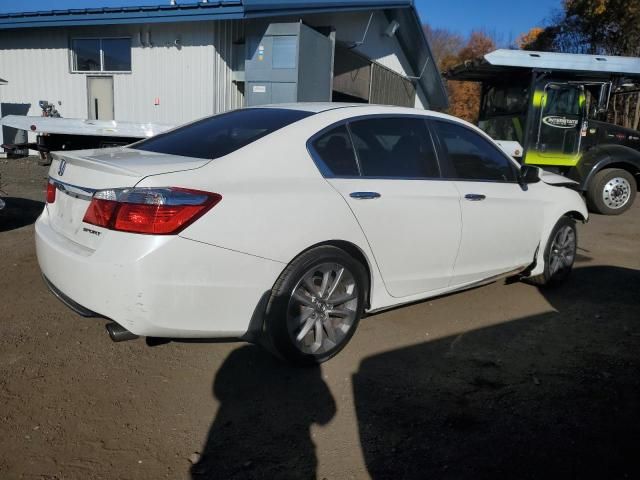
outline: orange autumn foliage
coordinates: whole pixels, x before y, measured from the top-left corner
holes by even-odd
[[[478,83],[468,82],[448,81],[447,83],[449,94],[450,107],[448,113],[473,123],[477,123],[480,108],[481,88]],[[450,65],[441,65],[442,72],[456,65],[466,61],[476,59],[494,50],[496,46],[493,40],[485,34],[481,32],[473,32],[466,44],[459,52],[455,59],[449,59]]]

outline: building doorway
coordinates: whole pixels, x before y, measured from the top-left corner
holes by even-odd
[[[99,76],[95,77],[87,77],[88,118],[94,120],[114,120],[114,100],[113,77],[109,76]]]

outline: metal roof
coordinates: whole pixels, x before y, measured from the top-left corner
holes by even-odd
[[[627,77],[640,77],[640,58],[613,56],[575,54],[499,49],[490,53],[479,59],[467,62],[452,69],[446,74],[447,78],[458,80],[481,81],[501,75],[510,74],[514,75],[527,73],[534,70],[545,71],[572,72],[579,76],[602,77],[622,76]]]
[[[28,28],[126,24],[164,23],[190,21],[246,19],[308,14],[382,10],[390,21],[397,20],[403,27],[398,30],[396,36],[416,76],[415,80],[419,83],[426,95],[431,108],[446,108],[448,104],[448,96],[433,57],[430,47],[424,34],[419,16],[412,0],[256,0],[210,0],[206,2],[170,5],[91,8],[11,13],[0,14],[0,30]]]
[[[152,23],[243,18],[341,11],[376,10],[394,8],[407,8],[413,5],[412,0],[313,0],[309,1],[287,0],[278,1],[268,0],[210,0],[206,2],[169,5],[86,8],[76,9],[6,13],[0,14],[0,29],[94,25],[129,23]]]

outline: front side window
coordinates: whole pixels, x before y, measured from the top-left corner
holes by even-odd
[[[436,130],[441,146],[449,161],[451,171],[447,173],[446,177],[466,180],[511,182],[516,180],[515,168],[507,157],[497,148],[479,134],[466,127],[449,122],[439,121],[434,121]]]
[[[236,110],[206,118],[131,145],[132,149],[204,159],[215,159],[229,154],[253,142],[290,124],[312,115],[311,112],[290,109],[268,108],[249,108]]]
[[[131,38],[93,38],[91,39],[73,39],[71,43],[72,51],[72,69],[76,72],[127,72],[131,71]]]
[[[355,121],[349,124],[358,160],[364,177],[407,178],[432,178],[440,176],[437,159],[431,139],[424,120],[419,118],[397,117],[374,118]]]
[[[352,144],[349,134],[345,125],[340,125],[319,136],[313,143],[313,148],[323,165],[318,165],[324,176],[358,176],[359,173]]]

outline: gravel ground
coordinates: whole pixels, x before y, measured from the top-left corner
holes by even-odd
[[[338,357],[317,369],[290,369],[256,348],[245,344],[171,343],[150,348],[143,340],[114,345],[107,337],[102,320],[80,318],[55,299],[42,284],[34,252],[33,223],[41,210],[47,170],[32,160],[0,160],[0,170],[7,208],[0,218],[0,479],[182,479],[187,478],[290,479],[517,478],[640,478],[640,202],[622,217],[593,216],[590,224],[580,227],[580,257],[569,283],[551,292],[520,283],[499,283],[364,318],[352,342]]]

